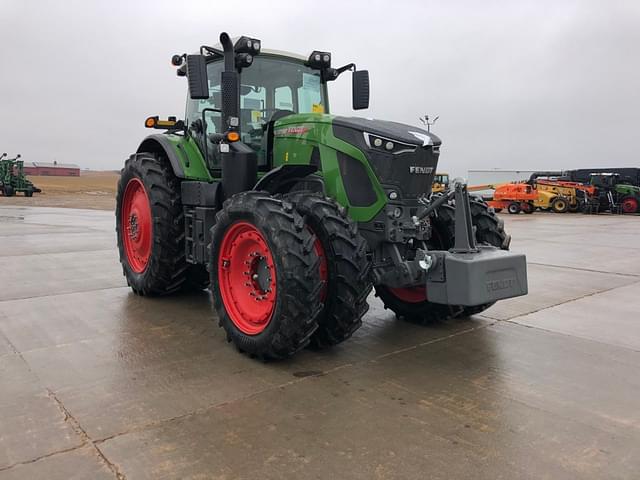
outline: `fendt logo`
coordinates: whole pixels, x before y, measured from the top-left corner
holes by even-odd
[[[416,166],[409,166],[409,172],[412,174],[416,174],[427,175],[432,173],[433,169],[432,167]]]
[[[309,127],[303,126],[292,126],[292,127],[277,129],[279,130],[275,130],[274,135],[276,136],[299,135],[304,134],[310,130]]]
[[[516,283],[516,278],[508,278],[504,279],[491,281],[486,282],[487,292],[493,292],[508,289],[510,289],[514,287]]]

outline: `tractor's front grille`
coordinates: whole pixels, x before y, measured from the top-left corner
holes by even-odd
[[[372,166],[380,182],[386,185],[395,185],[402,193],[404,198],[415,198],[426,193],[430,193],[439,155],[438,151],[433,152],[433,147],[419,147],[413,152],[393,155],[371,150],[368,155]]]

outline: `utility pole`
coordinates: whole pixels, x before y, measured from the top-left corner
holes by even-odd
[[[428,115],[424,115],[423,117],[419,117],[419,119],[427,128],[428,132],[430,132],[430,127],[436,123],[436,122],[439,118],[439,116],[434,117],[431,121]]]

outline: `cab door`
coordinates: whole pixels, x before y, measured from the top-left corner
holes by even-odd
[[[196,142],[202,154],[207,160],[207,166],[215,176],[219,176],[221,167],[219,150],[217,146],[209,140],[208,135],[212,133],[220,133],[224,131],[222,123],[222,114],[218,110],[222,109],[221,88],[221,75],[223,68],[223,62],[219,60],[207,64],[207,70],[209,86],[209,99],[195,100],[188,97],[186,107],[185,119],[189,132]]]

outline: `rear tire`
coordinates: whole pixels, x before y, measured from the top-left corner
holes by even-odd
[[[28,188],[25,192],[24,191],[25,197],[32,197],[34,192],[32,188]]]
[[[566,213],[569,208],[569,202],[566,198],[562,197],[555,197],[551,204],[551,208],[553,212],[558,213]]]
[[[177,291],[198,288],[205,288],[208,281],[205,267],[201,265],[193,265],[186,262],[184,239],[185,235],[184,214],[180,196],[180,182],[165,159],[151,153],[140,153],[131,156],[125,163],[118,185],[116,201],[116,228],[120,260],[128,284],[136,294],[152,296],[166,295]]]
[[[6,185],[3,187],[4,195],[7,197],[12,197],[14,194],[15,193],[13,187],[10,185]]]
[[[521,210],[521,206],[520,204],[516,202],[513,202],[508,205],[507,210],[509,214],[519,214]]]
[[[535,210],[535,208],[532,203],[526,202],[521,205],[521,209],[523,213],[528,214],[533,214]]]
[[[394,311],[398,317],[411,322],[424,325],[452,318],[468,316],[480,313],[490,307],[493,303],[471,307],[437,304],[422,299],[426,294],[425,286],[421,286],[395,291],[387,287],[378,285],[375,291],[386,307]],[[473,225],[476,231],[476,241],[481,244],[491,245],[508,251],[511,238],[504,230],[504,221],[491,211],[485,202],[476,198],[471,198],[470,202]],[[453,247],[455,240],[455,209],[453,203],[441,205],[436,211],[432,221],[434,232],[429,248],[447,250]]]
[[[227,200],[216,218],[216,225],[211,229],[210,264],[212,302],[219,318],[219,324],[226,332],[228,341],[233,342],[240,351],[263,360],[280,359],[291,356],[309,344],[312,335],[318,327],[317,318],[322,308],[320,297],[323,285],[320,279],[319,259],[314,249],[316,237],[307,229],[301,216],[295,212],[291,204],[271,196],[266,192],[249,191],[237,194]]]
[[[325,303],[318,320],[319,327],[311,338],[311,347],[319,349],[326,348],[340,343],[351,337],[354,332],[362,325],[362,318],[369,308],[367,299],[373,287],[369,279],[370,262],[367,257],[367,243],[358,232],[357,225],[349,219],[344,209],[333,200],[320,194],[305,192],[290,195],[285,199],[292,202],[296,210],[305,220],[306,225],[314,232],[320,242],[321,262],[321,276],[327,282],[322,295]]]

